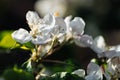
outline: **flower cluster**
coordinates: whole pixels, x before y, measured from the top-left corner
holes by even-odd
[[[120,45],[112,46],[110,46],[106,44],[104,39],[103,36],[98,36],[94,39],[93,40],[92,36],[86,35],[82,35],[81,37],[76,40],[76,44],[79,46],[84,47],[88,47],[92,49],[93,51],[97,53],[98,58],[106,58],[107,62],[106,60],[106,67],[102,67],[101,70],[102,73],[99,73],[100,76],[100,74],[102,75],[103,73],[106,78],[108,80],[119,78],[120,78],[120,66],[119,68],[120,64],[119,65],[120,61]],[[99,80],[102,80],[102,76],[101,79]],[[98,73],[97,71],[96,75]],[[96,65],[92,66],[93,67]],[[103,66],[102,64],[101,66]],[[91,78],[90,80],[92,80]],[[96,80],[98,80],[97,78]]]
[[[93,62],[91,62],[88,64],[87,71],[87,75],[85,77],[85,71],[83,69],[79,69],[73,72],[72,73],[84,78],[86,79],[84,80],[103,80],[102,72],[102,68],[98,66],[98,65]]]
[[[28,42],[29,42],[34,45],[35,45],[34,49],[32,49],[32,55],[28,66],[35,66],[31,64],[32,61],[35,62],[49,55],[55,50],[55,46],[58,45],[62,45],[70,39],[73,39],[76,45],[80,46],[81,47],[88,47],[92,49],[93,51],[97,53],[99,59],[100,58],[105,58],[107,59],[105,68],[104,64],[100,65],[100,66],[92,62],[88,63],[87,74],[85,77],[85,71],[82,69],[77,70],[72,73],[72,74],[76,74],[81,77],[83,77],[87,80],[102,80],[104,75],[107,80],[115,79],[120,78],[120,45],[114,46],[108,46],[105,42],[104,38],[101,36],[97,36],[97,37],[93,39],[93,37],[84,33],[85,23],[81,17],[76,17],[73,19],[72,20],[72,16],[68,16],[64,19],[58,16],[60,14],[56,13],[54,14],[50,13],[45,16],[46,17],[40,18],[39,16],[36,12],[30,11],[28,11],[26,15],[26,19],[30,29],[30,31],[24,30],[26,29],[21,28],[13,32],[12,35],[13,39],[17,40],[15,41],[23,45]]]
[[[12,33],[12,38],[16,40],[16,42],[17,42],[23,45],[29,42],[35,46],[33,50],[32,48],[32,54],[31,59],[35,61],[39,60],[39,58],[41,58],[45,57],[49,55],[54,51],[55,51],[56,46],[55,48],[55,46],[60,45],[60,46],[62,45],[70,39],[75,39],[82,35],[84,33],[85,23],[82,18],[78,17],[75,17],[72,21],[72,16],[69,16],[64,19],[61,17],[59,17],[59,13],[55,12],[57,13],[52,14],[52,12],[50,15],[50,13],[45,16],[46,17],[40,18],[39,16],[36,12],[30,11],[28,11],[26,15],[26,19],[30,29],[30,31],[24,30],[26,29],[21,28],[17,30]]]
[[[75,17],[72,21],[71,18],[73,17],[69,16],[64,19],[60,17],[53,14],[47,14],[42,20],[37,13],[32,11],[28,11],[26,15],[26,18],[29,26],[31,30],[31,31],[28,32],[28,31],[22,28],[20,28],[20,29],[13,32],[12,35],[13,39],[14,39],[18,42],[22,44],[26,43],[30,41],[34,44],[37,45],[35,44],[39,45],[46,44],[50,42],[55,38],[61,43],[70,37],[70,38],[80,35],[82,35],[84,31],[84,28],[85,24],[81,17]]]

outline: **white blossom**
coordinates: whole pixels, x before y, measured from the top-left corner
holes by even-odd
[[[67,32],[66,30],[67,34],[69,33],[72,33],[72,28],[70,26],[70,22],[72,18],[71,14],[70,16],[67,16],[64,20],[67,26]]]
[[[39,16],[36,12],[30,11],[29,10],[26,14],[26,19],[29,26],[31,30],[35,28],[37,28],[37,26],[35,26],[39,24],[41,20]]]
[[[120,57],[113,57],[115,58],[108,59],[107,64],[107,71],[109,72],[110,76],[120,78]]]
[[[100,67],[96,64],[92,62],[91,61],[88,65],[87,70],[87,76],[84,78],[87,80],[103,80],[102,70],[101,67]]]
[[[113,46],[108,49],[108,50],[104,52],[106,58],[108,58],[107,62],[107,66],[105,74],[106,78],[108,78],[108,80],[111,80],[111,78],[120,78],[120,47],[118,44],[117,46]],[[106,77],[106,75],[107,75],[107,76]]]
[[[32,37],[27,30],[26,30],[22,28],[20,28],[20,29],[13,32],[12,34],[12,38],[16,40],[18,42],[22,44],[28,42],[32,39]]]
[[[93,43],[93,38],[91,36],[87,35],[82,35],[82,36],[74,39],[74,41],[76,44],[77,45],[81,47],[91,47]]]
[[[104,38],[101,36],[97,36],[94,40],[92,46],[90,48],[97,53],[98,57],[104,57],[103,51],[104,53],[106,50],[106,44]]]
[[[70,27],[72,28],[73,36],[79,36],[83,34],[84,33],[85,23],[82,18],[78,17],[75,17],[70,23]]]
[[[14,34],[14,36],[13,37],[15,40],[21,43],[26,43],[26,42],[30,41],[34,44],[45,44],[50,42],[54,39],[57,39],[60,43],[64,42],[64,41],[66,37],[66,33],[67,27],[65,22],[63,18],[55,16],[51,14],[48,14],[42,18],[41,19],[37,13],[32,11],[28,11],[26,14],[26,19],[29,26],[31,30],[30,29],[30,34],[28,31],[24,30],[24,31],[19,30],[19,33],[18,32],[17,30],[18,35]],[[27,41],[25,37],[24,39],[19,37],[19,38],[14,37],[15,36],[22,36],[22,37],[24,36],[22,35],[27,36],[29,35],[30,37],[31,38]],[[21,31],[22,33],[22,31],[24,32],[21,34],[19,34]],[[14,33],[16,33],[15,31]]]
[[[54,18],[56,19],[56,25],[57,29],[56,27],[57,31],[56,29],[57,32],[52,34],[57,35],[58,41],[61,43],[65,40],[66,36],[66,32],[67,28],[66,24],[63,18],[59,17]]]
[[[55,20],[54,16],[53,16],[50,14],[46,15],[43,19],[40,19],[38,15],[34,12],[30,11],[28,11],[27,15],[26,13],[26,18],[30,27],[32,25],[31,31],[31,35],[33,36],[32,42],[35,44],[44,44],[52,40],[51,37],[52,39],[52,33],[51,33],[55,26]],[[33,16],[28,16],[31,15]]]
[[[72,28],[70,26],[70,22],[72,18],[71,14],[70,16],[67,16],[64,20],[66,24],[67,28],[66,33],[66,40],[70,40],[68,39],[72,38]]]
[[[65,18],[65,21],[67,26],[67,31],[66,32],[68,33],[66,35],[67,35],[67,39],[73,38],[74,39],[74,41],[77,45],[81,46],[82,43],[80,42],[80,39],[82,36],[84,32],[84,28],[85,28],[85,23],[81,17],[76,17],[73,20],[71,20],[72,19],[72,16],[68,16]],[[87,39],[86,39],[87,40]],[[84,43],[83,44],[84,44]],[[84,46],[84,45],[83,45]]]
[[[30,33],[24,29],[20,29],[16,31],[12,34],[12,36],[16,41],[21,43],[25,43],[31,40],[33,42],[31,43],[38,44],[44,44],[52,40],[51,37],[52,39],[52,30],[54,29],[55,25],[55,20],[54,16],[50,14],[46,15],[42,20],[37,13],[32,11],[28,11],[26,15],[26,18],[29,26],[31,30]]]
[[[120,56],[120,45],[116,45],[118,46],[110,46],[108,50],[104,52],[104,53],[107,58],[111,58],[118,57]]]
[[[84,32],[85,24],[84,20],[80,17],[76,17],[72,20],[71,21],[72,16],[67,16],[65,19],[65,21],[67,25],[67,32],[72,32],[73,36],[74,37],[82,35]]]

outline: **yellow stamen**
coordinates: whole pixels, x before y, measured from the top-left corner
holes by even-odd
[[[59,12],[55,12],[54,15],[56,17],[60,16],[59,15]]]

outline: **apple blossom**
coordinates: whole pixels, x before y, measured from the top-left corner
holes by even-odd
[[[22,28],[20,28],[20,29],[13,32],[12,35],[13,39],[14,39],[18,42],[22,44],[28,42],[32,39],[32,37],[27,30],[26,30]]]
[[[107,64],[107,71],[109,72],[110,76],[114,78],[114,77],[119,78],[120,78],[120,57],[113,57],[115,58],[108,59]]]
[[[73,35],[78,36],[84,33],[85,23],[82,18],[79,17],[75,17],[70,23],[70,25],[72,29]]]
[[[84,78],[87,80],[103,80],[102,70],[101,67],[100,67],[96,64],[92,62],[91,61],[88,65],[87,70],[87,76]]]
[[[104,53],[102,53],[106,51],[106,44],[104,38],[101,36],[97,36],[93,41],[93,43],[91,47],[90,48],[97,53],[98,57],[104,57]]]
[[[17,41],[21,43],[25,43],[29,41],[30,41],[35,44],[45,44],[51,41],[52,41],[52,40],[56,35],[56,39],[57,38],[59,42],[63,42],[65,37],[66,31],[66,25],[64,21],[65,20],[60,17],[55,17],[54,15],[48,14],[42,19],[41,19],[37,13],[32,11],[28,11],[26,15],[26,18],[29,26],[31,30],[30,33],[26,30],[22,31],[24,30],[21,31],[20,29],[19,31],[17,30],[13,33],[17,33],[18,35],[14,34],[12,34],[12,37]],[[28,36],[29,34],[30,38],[29,40],[26,40],[26,37],[25,40],[23,39],[25,37],[23,36]],[[19,36],[22,36],[23,38],[20,38]],[[23,31],[23,33],[21,34],[18,33],[22,33],[21,32]],[[15,37],[17,36],[18,36],[19,37]]]
[[[82,43],[78,42],[80,41],[80,39],[84,32],[85,24],[84,20],[80,17],[76,17],[72,20],[71,21],[72,17],[73,16],[68,16],[65,18],[65,22],[67,26],[67,30],[66,33],[67,31],[66,37],[67,35],[67,39],[73,38],[75,43],[78,45]]]
[[[93,38],[91,36],[87,35],[82,35],[82,36],[74,39],[74,41],[76,44],[77,45],[81,47],[91,47],[93,43]]]

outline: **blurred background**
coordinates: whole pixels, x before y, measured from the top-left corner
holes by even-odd
[[[88,34],[94,36],[92,37],[96,37],[98,35],[103,35],[108,45],[115,45],[120,44],[120,0],[0,0],[0,31],[9,30],[15,30],[21,28],[29,29],[28,24],[27,26],[25,15],[26,17],[26,12],[30,10],[35,11],[37,11],[40,15],[42,17],[46,14],[50,12],[59,12],[59,14],[61,17],[65,17],[69,15],[72,15],[73,17],[78,16],[83,18],[86,24],[85,30],[85,34]],[[50,59],[57,59],[59,60],[72,59],[76,64],[80,64],[81,67],[86,68],[86,67],[90,60],[91,59],[96,57],[96,55],[91,49],[87,48],[83,48],[79,47],[74,44],[67,44],[60,50],[54,54],[48,57]],[[15,64],[20,65],[29,58],[30,55],[28,54],[31,52],[20,50],[12,50],[11,52],[7,53],[7,51],[2,51],[2,47],[0,50],[0,72],[2,72],[7,67]]]

